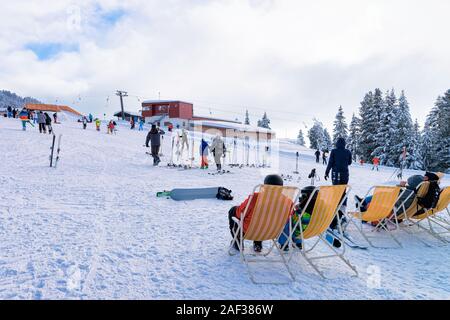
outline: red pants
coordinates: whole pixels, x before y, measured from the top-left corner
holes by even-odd
[[[201,159],[201,167],[208,167],[208,157],[206,156],[202,156]]]

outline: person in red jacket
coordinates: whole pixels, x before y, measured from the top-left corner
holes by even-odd
[[[232,237],[234,238],[233,232],[237,231],[238,225],[233,219],[233,217],[240,219],[242,215],[249,204],[248,210],[245,216],[243,226],[243,233],[245,234],[250,224],[259,193],[255,192],[253,195],[248,197],[241,205],[231,208],[229,212],[229,225]],[[266,185],[272,185],[283,186],[283,179],[278,175],[269,175],[265,178],[264,183]],[[253,244],[254,251],[258,253],[262,251],[262,242],[256,241]],[[239,248],[236,242],[234,244],[234,248],[239,251]],[[237,237],[238,241],[239,241],[239,236]],[[251,200],[249,205],[250,198]]]
[[[374,157],[372,161],[373,163],[372,171],[376,169],[378,172],[379,170],[380,159],[378,157]]]

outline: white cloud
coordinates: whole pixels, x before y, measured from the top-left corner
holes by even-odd
[[[117,100],[113,95],[117,88],[145,98],[155,98],[160,91],[163,98],[175,98],[195,101],[200,114],[207,112],[206,107],[229,110],[219,115],[233,118],[247,106],[258,116],[266,108],[276,128],[289,127],[292,135],[315,115],[330,126],[338,105],[343,104],[348,119],[355,111],[365,92],[376,87],[405,89],[411,103],[413,116],[423,121],[437,96],[448,89],[450,43],[446,41],[450,23],[446,15],[450,9],[450,1],[369,0],[365,1],[233,0],[107,1],[23,1],[7,2],[2,0],[3,17],[0,21],[0,87],[53,102],[57,98],[71,104],[80,95],[79,108],[84,111],[111,112],[117,108]],[[40,42],[80,43],[80,52],[63,53],[50,60],[40,61],[31,51],[24,49],[27,43]],[[115,25],[103,20],[102,14],[123,9],[125,14]],[[74,5],[80,9],[80,30],[69,27],[74,20]],[[126,102],[135,110],[139,104],[137,98],[130,96]],[[105,103],[108,94],[113,104],[106,110]]]

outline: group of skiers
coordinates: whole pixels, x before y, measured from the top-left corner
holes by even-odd
[[[38,124],[39,132],[46,134],[47,132],[52,135],[53,130],[52,126],[52,122],[57,123],[57,113],[53,113],[53,121],[48,112],[28,110],[27,108],[23,108],[20,112],[17,113],[17,118],[19,118],[21,122],[23,131],[26,131],[28,124],[34,127],[34,124]],[[10,117],[16,118],[12,113]]]

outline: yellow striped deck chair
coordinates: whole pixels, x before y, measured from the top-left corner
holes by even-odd
[[[392,223],[390,218],[393,217],[395,222],[394,221],[395,230],[399,230],[399,226],[397,212],[395,205],[404,191],[403,188],[396,186],[378,186],[376,187],[372,187],[363,199],[365,199],[373,190],[373,196],[367,211],[350,212],[348,213],[349,219],[347,226],[351,223],[355,225],[357,229],[370,246],[376,247],[369,238],[364,229],[363,222],[378,222],[377,226],[371,231],[378,231],[382,229],[386,231],[391,238],[397,243],[399,247],[403,247],[401,244],[388,227],[389,223]],[[360,220],[360,224],[355,223],[355,219]],[[358,206],[362,208],[362,201]]]
[[[299,229],[302,243],[302,248],[300,251],[306,260],[321,277],[326,278],[313,261],[320,259],[331,258],[336,257],[340,259],[358,275],[357,271],[344,256],[345,252],[345,245],[342,245],[340,250],[334,247],[325,239],[328,229],[336,216],[338,223],[339,236],[342,242],[343,236],[341,223],[338,211],[347,197],[351,187],[345,185],[338,185],[334,186],[322,186],[315,189],[310,196],[297,222],[292,229],[289,238],[291,240],[295,231]],[[307,207],[317,193],[317,196],[311,216],[311,218],[305,230],[301,227],[301,221]],[[321,241],[334,253],[327,255],[315,255],[313,251]],[[308,249],[307,239],[316,239]],[[296,246],[291,246],[296,249]]]
[[[296,187],[287,187],[267,185],[260,185],[254,188],[253,194],[259,189],[258,196],[253,211],[251,221],[244,235],[243,227],[245,217],[252,201],[248,201],[248,205],[240,219],[235,218],[234,221],[238,224],[238,228],[234,233],[234,238],[229,252],[232,256],[232,247],[236,242],[240,250],[240,254],[242,259],[246,265],[251,281],[256,284],[282,284],[279,282],[257,282],[253,272],[248,263],[257,263],[274,262],[283,263],[287,270],[290,277],[290,282],[294,280],[294,277],[288,266],[287,261],[280,249],[276,244],[276,242],[290,218],[295,204],[299,196],[299,189]],[[249,255],[244,252],[244,240],[257,241],[272,241],[271,249],[267,253],[258,255],[265,259],[249,259]],[[281,259],[266,259],[272,251],[276,248]]]
[[[448,219],[450,216],[450,212],[448,208],[450,204],[450,187],[445,187],[441,192],[436,208],[428,210],[422,214],[412,216],[409,220],[415,225],[423,229],[428,232],[436,238],[440,240],[445,243],[449,242],[441,236],[441,235],[450,233],[450,223]],[[445,211],[447,214],[447,220],[443,217],[438,216],[439,213],[444,213]],[[419,222],[426,221],[428,224],[428,228],[423,227]],[[435,228],[443,229],[445,231],[440,231]]]

